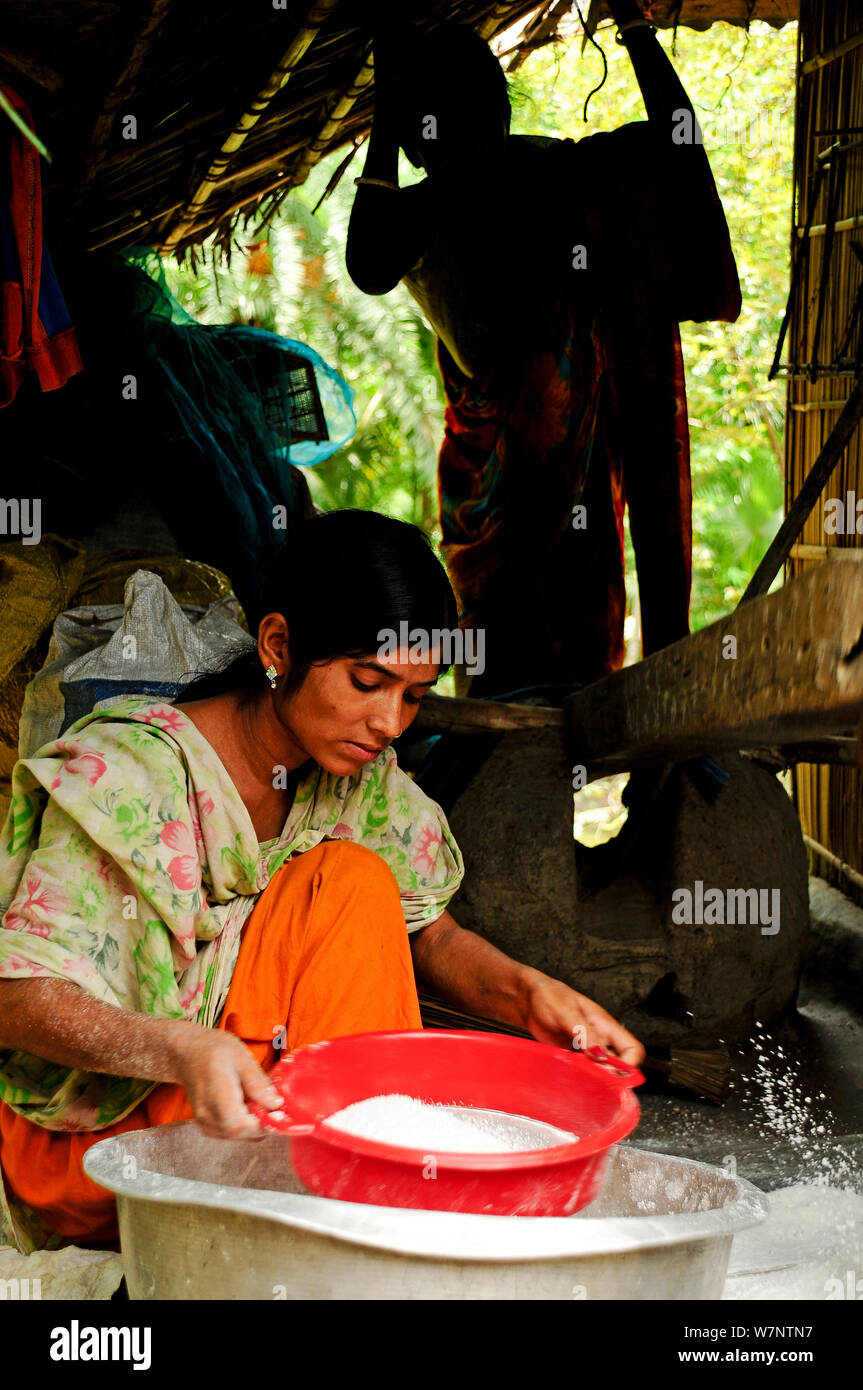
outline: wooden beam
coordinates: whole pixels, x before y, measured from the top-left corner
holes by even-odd
[[[564,712],[555,707],[525,705],[478,699],[448,697],[426,694],[412,727],[431,733],[447,733],[470,734],[554,727],[562,728],[564,724]]]
[[[672,761],[721,750],[808,742],[855,726],[863,713],[863,569],[855,562],[817,565],[776,592],[740,606],[733,614],[627,668],[611,674],[569,697],[565,706],[574,760],[589,767],[600,762],[606,770],[626,769],[640,762]]]
[[[846,766],[856,766],[859,755],[858,737],[837,737],[821,739],[784,746],[758,747],[742,750],[745,756],[773,765],[777,770],[794,766],[799,763],[824,764]]]
[[[177,246],[199,219],[205,204],[225,173],[231,159],[241,147],[274,98],[285,86],[325,22],[336,8],[340,0],[316,0],[306,19],[262,89],[258,92],[250,106],[243,112],[230,134],[225,138],[203,177],[188,200],[182,213],[159,243],[166,252]]]

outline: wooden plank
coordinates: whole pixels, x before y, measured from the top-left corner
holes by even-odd
[[[470,734],[564,726],[564,712],[554,707],[516,704],[487,700],[438,696],[430,693],[426,695],[412,727],[431,733],[447,733]]]
[[[642,761],[673,760],[726,749],[805,743],[855,726],[863,713],[863,571],[857,563],[837,561],[818,566],[771,595],[749,601],[726,618],[570,696],[565,705],[574,762],[624,769]]]

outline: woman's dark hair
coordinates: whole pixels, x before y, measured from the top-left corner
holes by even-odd
[[[248,613],[250,632],[256,637],[259,622],[268,612],[282,613],[288,625],[291,668],[286,694],[300,688],[311,665],[342,656],[369,655],[381,645],[380,631],[391,628],[398,635],[401,623],[426,632],[457,627],[457,604],[446,573],[424,532],[415,526],[375,512],[347,509],[315,515],[300,526],[289,544],[286,561],[278,573],[267,576],[259,611]],[[253,690],[261,687],[264,677],[258,651],[251,649],[216,673],[201,676],[182,688],[179,700],[199,700],[237,689]]]
[[[499,61],[483,38],[465,25],[444,22],[430,33],[413,33],[407,41],[404,54],[403,117],[413,123],[429,114],[435,114],[437,106],[455,101],[461,111],[470,105],[479,114],[496,108],[508,132],[511,112],[507,78]]]

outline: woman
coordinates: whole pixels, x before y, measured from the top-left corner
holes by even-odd
[[[529,685],[587,683],[622,665],[624,613],[623,512],[627,502],[639,578],[644,649],[647,654],[687,634],[691,572],[691,504],[686,403],[678,321],[738,317],[741,295],[725,222],[689,100],[635,0],[609,0],[644,97],[649,120],[574,141],[509,135],[510,109],[505,75],[486,44],[469,29],[451,25],[395,44],[383,37],[375,48],[375,117],[348,230],[347,267],[357,286],[371,294],[387,293],[402,279],[438,334],[440,366],[447,402],[438,477],[444,552],[465,625],[486,630],[486,669],[469,683],[471,695],[491,695]],[[410,187],[398,186],[398,147],[428,177]],[[457,671],[457,690],[467,692],[468,682]]]
[[[568,1047],[576,1030],[635,1064],[644,1055],[638,1042],[594,1002],[504,954],[457,924],[446,908],[463,875],[462,859],[441,811],[398,768],[391,744],[413,721],[423,695],[441,674],[433,650],[380,655],[382,630],[442,631],[455,625],[455,601],[443,569],[418,529],[372,513],[345,511],[314,517],[299,533],[286,569],[270,586],[253,655],[186,689],[179,704],[130,697],[87,717],[16,767],[0,861],[0,1161],[4,1175],[7,1233],[23,1248],[71,1240],[90,1245],[117,1239],[114,1200],[82,1174],[81,1156],[98,1139],[193,1116],[215,1138],[256,1138],[262,1133],[245,1102],[279,1105],[266,1074],[280,1052],[354,1032],[421,1027],[414,977],[460,1007],[524,1027],[539,1039]]]

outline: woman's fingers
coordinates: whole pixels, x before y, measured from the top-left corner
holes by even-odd
[[[238,1071],[245,1099],[256,1101],[266,1109],[273,1110],[281,1108],[282,1098],[268,1076],[247,1051],[245,1058],[241,1060]]]
[[[267,1109],[275,1109],[280,1104],[278,1094],[245,1045],[236,1037],[221,1031],[204,1032],[190,1035],[191,1046],[186,1054],[183,1081],[190,1099],[196,1121],[207,1136],[222,1139],[259,1139],[265,1137],[265,1130],[247,1108],[246,1099],[256,1100]]]
[[[638,1066],[645,1057],[645,1049],[637,1038],[610,1016],[598,1021],[594,1028],[599,1044],[633,1066]]]
[[[196,1111],[196,1118],[209,1136],[228,1139],[259,1138],[264,1132],[259,1122],[248,1110],[245,1104],[243,1088],[237,1067],[229,1066],[214,1068],[208,1085],[206,1098],[200,1109]]]
[[[534,993],[530,1030],[538,1040],[572,1046],[578,1051],[598,1046],[613,1053],[631,1065],[638,1066],[645,1056],[643,1047],[637,1038],[620,1024],[598,1004],[558,981],[548,980]]]

